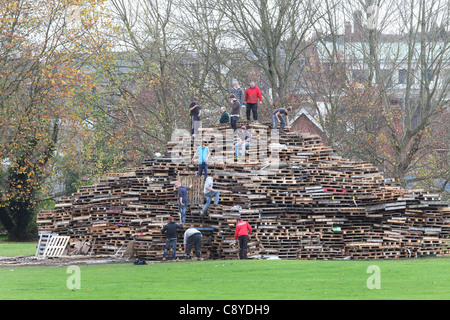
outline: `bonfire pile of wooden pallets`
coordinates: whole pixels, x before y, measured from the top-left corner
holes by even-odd
[[[142,167],[130,169],[127,173],[105,175],[101,181],[90,186],[82,187],[70,197],[61,199],[52,210],[39,212],[37,222],[40,230],[70,236],[70,243],[88,242],[95,254],[115,254],[133,242],[136,255],[147,260],[161,260],[166,238],[160,230],[171,215],[179,222],[175,181],[194,186],[189,193],[190,200],[185,227],[199,227],[203,235],[202,256],[208,259],[236,259],[238,250],[234,237],[235,226],[239,219],[246,219],[253,228],[249,246],[249,256],[254,258],[311,259],[376,259],[450,255],[450,206],[435,195],[418,190],[404,190],[385,180],[375,167],[366,162],[357,162],[339,157],[316,136],[281,131],[278,137],[267,126],[260,124],[245,124],[253,133],[253,140],[245,159],[234,159],[234,137],[229,135],[230,129],[227,124],[201,130],[204,139],[208,142],[212,155],[208,169],[218,174],[213,187],[222,191],[219,205],[211,204],[206,216],[199,216],[205,200],[203,194],[203,177],[197,177],[197,164],[192,162],[194,152],[201,139],[181,138],[167,145],[167,154],[163,157],[145,161]],[[183,231],[179,231],[178,256],[183,254]]]

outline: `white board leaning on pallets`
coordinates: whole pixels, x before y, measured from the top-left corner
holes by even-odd
[[[44,252],[43,257],[57,257],[62,256],[66,248],[70,238],[70,236],[59,236],[55,235],[50,238],[50,239]]]

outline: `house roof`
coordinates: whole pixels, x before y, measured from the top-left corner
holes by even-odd
[[[292,117],[289,122],[291,122],[288,124],[292,126],[295,121],[301,116],[303,115],[307,117],[319,130],[323,132],[324,131],[323,128],[317,119],[312,116],[303,106],[302,108],[296,111]]]
[[[409,43],[406,41],[397,41],[393,42],[381,42],[377,43],[378,60],[388,62],[388,61],[395,62],[407,61],[408,55],[412,50],[413,56],[412,61],[418,61],[421,51],[420,42],[416,43],[413,48],[411,48]],[[340,55],[346,60],[354,60],[362,62],[366,61],[369,50],[369,44],[362,42],[351,42],[342,40],[337,42],[336,46],[339,55]],[[432,59],[442,54],[443,50],[446,50],[447,46],[444,42],[426,42],[426,49],[428,58]],[[324,61],[328,60],[329,54],[333,52],[333,42],[326,42],[317,44],[317,52],[321,60]],[[448,54],[444,59],[450,59]]]

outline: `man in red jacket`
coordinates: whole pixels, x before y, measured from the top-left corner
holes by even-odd
[[[254,120],[257,121],[258,115],[257,117],[257,112],[258,102],[263,100],[262,95],[260,90],[255,84],[255,82],[251,82],[250,87],[246,90],[245,94],[244,99],[247,102],[246,107],[246,112],[247,120],[250,121],[250,110],[252,111]]]
[[[248,222],[243,220],[240,220],[237,224],[236,226],[235,237],[236,242],[239,242],[239,258],[242,259],[247,259],[247,253],[248,235],[252,233],[252,229]]]

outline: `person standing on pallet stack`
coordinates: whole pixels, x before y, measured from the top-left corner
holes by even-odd
[[[237,81],[236,80],[233,84],[233,88],[232,88],[230,93],[234,95],[237,100],[237,101],[239,104],[239,114],[238,114],[240,117],[240,109],[244,104],[245,93],[244,92],[240,86],[239,82]]]
[[[198,98],[194,96],[193,100],[189,106],[190,115],[191,119],[191,135],[196,135],[198,134],[198,130],[200,126],[201,117],[201,108],[198,104]]]
[[[166,225],[161,228],[161,231],[163,234],[166,233],[166,244],[164,250],[163,257],[163,261],[166,261],[166,256],[169,248],[172,248],[172,258],[174,261],[177,260],[176,255],[177,232],[177,229],[182,229],[183,227],[182,225],[176,224],[172,216],[169,216],[169,221]]]
[[[230,94],[231,106],[231,112],[230,116],[231,122],[231,126],[234,131],[234,133],[237,129],[237,122],[239,121],[240,117],[240,113],[241,105],[239,101],[237,99],[235,95],[236,94]]]
[[[202,239],[202,235],[200,231],[195,228],[191,227],[192,228],[187,229],[184,234],[184,242],[183,240],[185,252],[187,259],[191,259],[191,255],[190,254],[193,246],[194,248],[195,246],[195,256],[196,254],[198,260],[201,260],[200,252]]]
[[[244,99],[246,102],[246,113],[247,121],[250,121],[250,112],[252,112],[253,116],[253,120],[256,121],[258,120],[258,116],[257,111],[258,107],[258,103],[263,100],[262,95],[260,90],[255,84],[255,82],[251,82],[249,88],[246,90]]]
[[[198,176],[201,176],[203,171],[204,173],[205,180],[207,177],[207,166],[210,153],[205,141],[202,141],[202,145],[198,147],[192,159],[193,162],[196,157],[198,154]]]
[[[175,187],[178,191],[178,202],[179,210],[181,217],[181,223],[183,224],[185,223],[187,206],[188,206],[188,195],[187,191],[188,191],[192,188],[192,184],[188,187],[184,186],[178,181],[176,182],[175,183]]]
[[[248,222],[241,219],[236,225],[235,236],[236,243],[239,243],[239,259],[247,259],[247,253],[249,234],[253,233],[252,232],[252,228]]]

